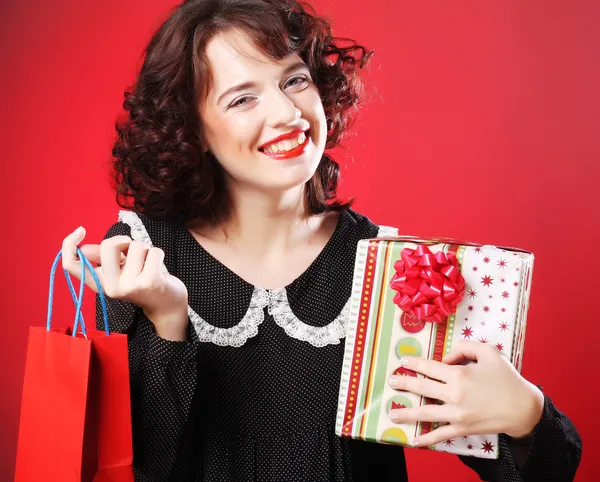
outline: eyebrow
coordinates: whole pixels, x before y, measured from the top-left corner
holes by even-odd
[[[216,104],[220,104],[225,97],[233,93],[245,90],[256,87],[258,85],[254,82],[250,81],[249,82],[245,82],[232,87],[223,92],[219,97]],[[294,71],[304,68],[308,70],[308,66],[303,62],[299,61],[286,67],[283,71],[282,75],[286,75]]]

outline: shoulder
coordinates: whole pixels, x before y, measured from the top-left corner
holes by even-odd
[[[348,236],[357,242],[362,239],[372,238],[382,236],[393,236],[398,234],[398,228],[383,224],[379,224],[375,222],[368,217],[351,209],[347,209],[342,215],[342,221],[348,231]]]

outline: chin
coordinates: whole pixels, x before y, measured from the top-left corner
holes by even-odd
[[[311,177],[304,177],[302,178],[285,180],[281,180],[278,182],[269,183],[269,185],[263,185],[268,191],[272,191],[283,192],[301,188],[309,181]]]
[[[302,172],[286,173],[288,175],[273,176],[273,173],[269,176],[262,179],[260,184],[263,189],[270,191],[277,191],[281,192],[303,187],[312,177],[315,171],[306,169]]]

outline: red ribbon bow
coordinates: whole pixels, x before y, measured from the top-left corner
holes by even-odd
[[[451,252],[447,255],[442,251],[433,254],[426,245],[418,245],[416,250],[406,248],[401,251],[401,259],[395,262],[394,267],[396,272],[391,280],[391,288],[397,291],[393,301],[402,310],[413,315],[421,321],[442,323],[450,314],[454,313],[465,292],[465,281],[459,269],[458,261],[455,254]]]

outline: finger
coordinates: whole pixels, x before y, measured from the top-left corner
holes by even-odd
[[[439,400],[446,401],[447,389],[447,385],[431,379],[399,375],[392,375],[387,382],[392,389],[407,391],[419,395],[421,395]]]
[[[462,435],[456,427],[450,424],[446,424],[424,435],[420,435],[413,440],[413,446],[418,447],[428,447],[442,442],[451,440]]]
[[[453,368],[441,362],[418,357],[404,356],[401,360],[401,365],[406,368],[422,374],[435,380],[446,381],[451,377],[454,370]]]
[[[100,245],[94,244],[80,246],[80,249],[84,256],[89,260],[92,265],[97,264],[98,266],[94,268],[96,274],[101,285],[104,286],[104,280],[102,272],[101,264]],[[96,292],[98,291],[95,281],[87,268],[86,280],[86,284]],[[121,252],[121,265],[123,265],[126,259],[125,255]]]
[[[106,239],[101,243],[100,248],[102,271],[105,287],[114,287],[118,286],[119,281],[121,274],[121,254],[127,250],[132,241],[130,237],[126,236],[116,236]]]
[[[99,265],[101,265],[101,254],[100,245],[96,244],[88,244],[78,247],[83,253],[86,258],[92,263]],[[127,258],[125,254],[121,253],[121,257],[120,264],[123,266]]]
[[[81,278],[81,261],[77,252],[78,246],[83,240],[86,233],[85,228],[80,227],[70,234],[63,240],[61,252],[62,254],[62,267],[70,274],[80,280]],[[93,291],[97,292],[97,289],[89,268],[86,267],[86,273],[85,284],[90,287]],[[80,248],[86,258],[88,257],[86,252],[91,253],[93,251],[92,245],[85,245]]]
[[[133,240],[129,246],[127,253],[127,259],[122,273],[124,278],[131,279],[135,279],[143,270],[149,248],[151,247],[147,244],[138,240]]]
[[[71,271],[73,268],[80,265],[77,253],[77,247],[83,240],[86,233],[85,229],[81,226],[64,238],[61,251],[62,253],[62,262],[63,268],[68,270],[72,275],[77,275]]]
[[[454,365],[463,363],[467,361],[477,361],[490,355],[495,351],[499,353],[499,350],[493,345],[476,341],[466,340],[461,340],[454,346],[452,351],[443,359],[443,363],[449,365]]]
[[[452,411],[450,407],[446,405],[431,404],[412,408],[403,408],[390,410],[389,415],[391,420],[396,423],[429,422],[448,422],[452,417]]]
[[[94,244],[87,244],[79,247],[84,256],[92,263],[99,264],[100,262],[100,245]]]
[[[465,363],[468,360],[462,352],[456,350],[452,350],[448,355],[443,358],[443,363],[450,365],[457,365]]]
[[[165,254],[163,250],[159,248],[152,247],[148,252],[145,265],[143,271],[143,275],[152,278],[156,277],[167,272],[164,266],[163,262]]]

